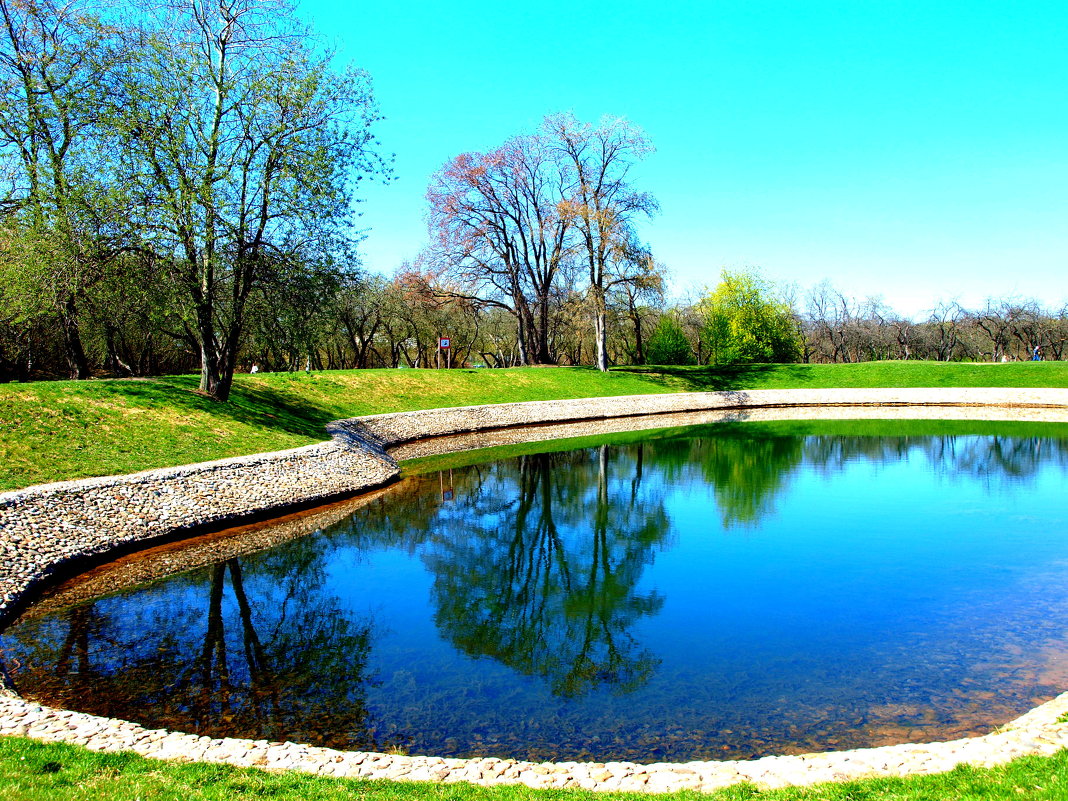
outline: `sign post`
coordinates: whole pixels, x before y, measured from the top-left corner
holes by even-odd
[[[446,367],[447,369],[451,368],[451,339],[448,337],[439,337],[438,344],[438,351],[437,353],[439,369],[440,368],[441,352],[444,351],[446,356]]]

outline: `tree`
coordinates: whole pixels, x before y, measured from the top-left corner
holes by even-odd
[[[659,207],[651,194],[634,190],[628,180],[632,165],[653,151],[652,146],[639,129],[623,119],[605,118],[596,126],[580,122],[570,113],[546,118],[544,125],[571,168],[569,188],[561,206],[574,224],[579,238],[578,250],[586,266],[594,317],[596,364],[600,371],[608,370],[607,331],[607,293],[616,285],[647,280],[655,268],[648,249],[638,244],[633,227],[637,220],[655,213]]]
[[[201,390],[219,401],[228,397],[250,302],[263,287],[308,269],[345,273],[353,262],[352,187],[361,177],[385,171],[369,129],[378,118],[366,74],[353,68],[337,72],[283,0],[223,0],[215,4],[199,0],[166,0],[158,10],[145,8],[127,35],[128,59],[118,77],[115,93],[122,100],[110,109],[123,154],[123,182],[133,198],[142,248],[155,254],[159,266],[182,300],[172,333],[200,350]]]
[[[931,337],[930,346],[937,361],[951,361],[960,349],[964,324],[967,317],[967,311],[956,302],[941,302],[930,313],[927,324]]]
[[[825,280],[807,293],[807,323],[812,340],[812,349],[825,361],[836,362],[840,361],[848,362],[850,358],[846,344],[846,331],[856,316],[856,304]]]
[[[989,298],[984,309],[974,314],[971,318],[973,325],[983,332],[991,347],[991,361],[998,362],[1006,357],[1012,336],[1017,314],[1016,309],[1008,302],[996,303]],[[945,325],[950,312],[956,313],[960,307],[948,307],[940,306],[931,312],[931,322]],[[939,359],[948,360],[949,356],[940,354]],[[954,346],[950,346],[947,353],[951,353]],[[956,322],[961,320],[957,317]]]
[[[432,179],[428,192],[431,259],[456,286],[441,293],[506,310],[516,319],[521,363],[547,364],[555,361],[549,347],[550,310],[553,291],[568,254],[570,219],[559,210],[565,177],[553,153],[539,136],[516,137],[489,153],[465,153],[451,160]]]
[[[720,285],[702,301],[704,324],[702,337],[709,351],[711,363],[719,364],[796,362],[800,360],[802,347],[794,322],[792,310],[774,296],[774,287],[754,272],[732,273],[724,269]]]
[[[23,320],[50,314],[59,320],[71,378],[88,378],[90,370],[81,332],[81,301],[85,290],[98,280],[103,266],[114,254],[114,232],[117,216],[108,211],[113,201],[101,176],[107,153],[100,140],[96,110],[101,102],[101,86],[108,68],[106,34],[80,1],[60,2],[53,0],[0,0],[0,42],[0,151],[12,186],[0,203],[8,218],[0,261],[0,277],[5,285],[18,287],[19,315]]]
[[[608,369],[608,293],[626,284],[657,285],[660,273],[648,248],[636,238],[634,222],[657,209],[651,195],[633,190],[628,178],[632,165],[652,149],[642,133],[624,120],[606,119],[597,126],[581,123],[569,114],[547,117],[536,134],[515,137],[489,153],[464,153],[448,163],[433,177],[427,196],[430,206],[431,258],[449,287],[439,287],[439,293],[506,310],[516,319],[521,363],[552,363],[558,359],[552,344],[560,323],[553,311],[577,305],[574,293],[580,288],[579,271],[585,274],[586,305],[594,319],[596,360],[602,370]],[[571,358],[583,349],[582,337],[569,336],[565,348]]]
[[[685,365],[694,363],[694,356],[689,343],[674,313],[669,312],[662,315],[647,344],[648,363],[658,365]]]
[[[647,326],[652,324],[664,303],[664,289],[666,269],[660,264],[653,262],[646,274],[638,280],[623,282],[616,289],[616,295],[633,332],[633,347],[627,346],[631,363],[641,365],[647,363]]]

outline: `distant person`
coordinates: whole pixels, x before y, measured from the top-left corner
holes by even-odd
[[[254,363],[251,367],[250,372],[251,374],[255,374],[259,372],[259,370],[258,365]]]
[[[1042,359],[1040,350],[1040,346],[1036,345],[1033,350],[1032,361],[1041,361]]]

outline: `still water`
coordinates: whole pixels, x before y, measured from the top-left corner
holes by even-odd
[[[521,455],[416,474],[337,525],[281,545],[43,615],[30,614],[0,637],[4,667],[24,695],[68,707],[202,734],[297,740],[340,747],[461,756],[652,761],[747,757],[935,739],[985,732],[1068,688],[1068,514],[1065,510],[1068,439],[1008,432],[900,434],[905,424],[853,424],[838,434],[773,424],[724,425],[617,438],[591,447]]]

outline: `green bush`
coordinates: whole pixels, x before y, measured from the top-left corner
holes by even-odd
[[[649,364],[660,365],[690,365],[695,363],[695,359],[689,343],[680,325],[672,314],[664,314],[646,344],[646,359]]]
[[[775,297],[774,287],[758,275],[750,272],[731,273],[724,270],[720,285],[700,303],[704,318],[702,339],[710,355],[710,362],[714,364],[779,363],[800,362],[802,354],[802,340],[790,306]]]

